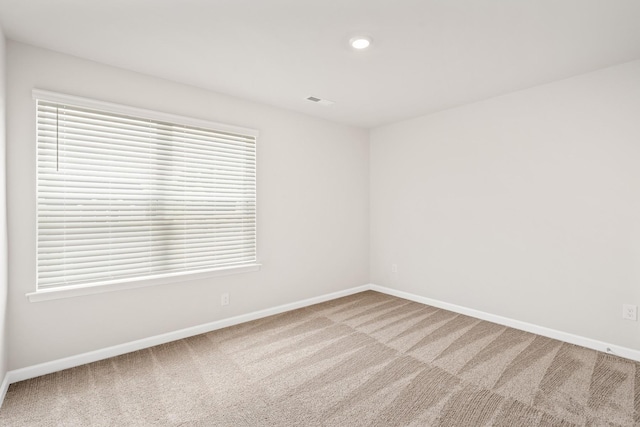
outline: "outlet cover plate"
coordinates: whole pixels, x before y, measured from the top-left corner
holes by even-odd
[[[635,321],[637,321],[637,306],[635,305],[627,304],[623,304],[623,311],[622,315],[623,319]]]

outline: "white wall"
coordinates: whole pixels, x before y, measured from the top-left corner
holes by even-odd
[[[9,41],[8,46],[8,136],[7,140],[9,248],[9,369],[15,369],[224,318],[324,294],[368,283],[368,135],[365,131],[147,76]],[[259,272],[73,298],[32,303],[24,295],[35,290],[35,105],[31,97],[33,87],[258,129],[258,249],[263,268]],[[221,308],[219,294],[230,291],[231,305]]]
[[[7,250],[7,226],[6,203],[6,171],[5,150],[6,146],[5,142],[6,130],[5,121],[6,77],[6,49],[5,40],[2,28],[0,28],[0,382],[3,380],[7,371],[7,357],[8,353],[7,346]]]
[[[372,130],[370,150],[370,278],[373,283],[467,307],[635,349],[640,349],[640,323],[621,320],[622,303],[640,304],[640,60],[550,84]],[[391,263],[398,263],[398,274],[391,274]]]

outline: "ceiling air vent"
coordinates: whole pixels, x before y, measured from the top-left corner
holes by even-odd
[[[336,102],[328,100],[319,98],[312,96],[308,96],[310,97],[305,98],[309,101],[325,106],[329,106],[334,104]]]

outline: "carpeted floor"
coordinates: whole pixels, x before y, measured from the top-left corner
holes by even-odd
[[[439,426],[498,426],[640,425],[640,368],[635,362],[390,296],[369,291],[325,303],[44,376],[11,385],[0,414],[0,424],[14,426],[124,426],[131,425],[212,426]]]

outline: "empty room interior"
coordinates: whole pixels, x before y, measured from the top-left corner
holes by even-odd
[[[396,0],[233,0],[0,0],[0,426],[572,426],[638,426],[640,419],[640,2],[633,0]]]

